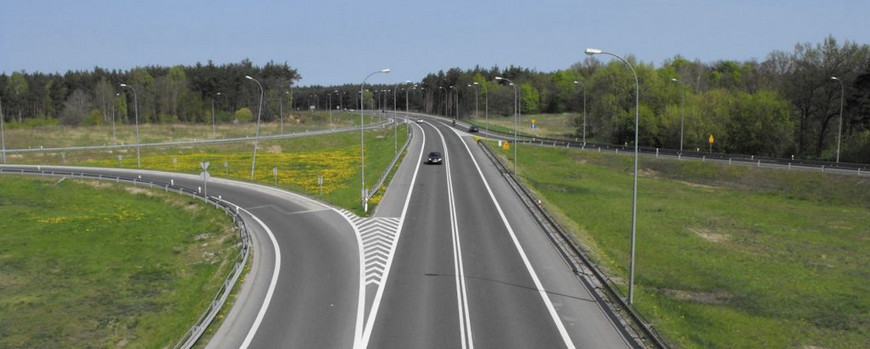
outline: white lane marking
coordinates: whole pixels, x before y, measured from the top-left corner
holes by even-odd
[[[515,233],[507,219],[480,167],[470,150],[469,146],[458,133],[455,133],[465,147],[475,166],[488,192],[491,199],[508,231],[510,236],[516,247],[540,295],[546,306],[551,317],[558,329],[566,346],[571,349],[576,348],[550,299],[522,247]]]
[[[461,340],[461,348],[473,348],[473,340],[470,315],[468,304],[467,289],[465,281],[464,267],[463,262],[458,223],[456,212],[455,199],[450,168],[451,162],[449,158],[446,141],[442,132],[436,128],[442,142],[442,146],[444,150],[444,162],[446,167],[446,171],[448,188],[448,198],[450,210],[451,231],[453,244],[454,268],[456,278],[457,296],[457,303],[459,315]]]
[[[272,298],[277,284],[281,263],[281,255],[279,246],[275,237],[271,230],[256,216],[247,210],[240,208],[243,211],[252,217],[257,223],[261,225],[268,235],[274,247],[275,257],[275,265],[271,281],[263,303],[257,316],[244,341],[240,346],[240,349],[244,349],[248,348],[260,325],[270,304]]]
[[[372,305],[359,346],[355,344],[354,349],[367,348],[378,312],[384,290],[386,288],[387,280],[389,276],[393,260],[407,212],[421,162],[426,138],[421,126],[414,123],[413,125],[419,129],[422,136],[422,140],[418,154],[417,163],[410,185],[399,223],[393,244],[389,256],[381,282],[381,286],[379,286],[374,299]],[[363,284],[361,288],[365,287]]]
[[[365,304],[365,293],[362,244],[359,232],[351,220],[347,217],[341,214],[340,210],[334,207],[305,196],[285,190],[254,183],[237,181],[229,179],[213,177],[210,181],[255,190],[279,197],[276,193],[294,198],[298,201],[288,200],[297,204],[303,201],[315,206],[325,207],[342,216],[353,229],[359,250],[360,280],[357,317],[354,341],[354,348],[358,347],[361,336],[363,323]],[[277,275],[280,268],[280,250],[272,233],[262,222],[257,219],[269,235],[276,251],[276,265],[272,280],[270,284],[272,288],[269,291],[255,323],[249,331],[247,343],[239,348],[246,348],[258,329],[272,296],[277,280]],[[147,174],[158,176],[172,177],[199,180],[200,176],[186,174],[137,169],[138,170],[86,167],[51,166],[54,168],[72,170],[107,171],[111,173],[125,173],[140,174]],[[39,168],[38,166],[24,165],[23,167]],[[248,211],[244,211],[256,219],[256,217]],[[1,168],[7,165],[0,165]]]

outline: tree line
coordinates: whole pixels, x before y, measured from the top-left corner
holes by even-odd
[[[411,110],[466,119],[483,113],[487,104],[489,117],[508,117],[514,114],[515,87],[494,79],[499,76],[514,82],[521,114],[570,113],[576,127],[565,131],[565,137],[580,137],[584,107],[586,114],[586,138],[591,141],[631,146],[634,136],[635,89],[633,76],[622,61],[603,62],[596,57],[588,57],[566,69],[553,72],[539,72],[522,67],[453,69],[431,73],[418,82],[368,85],[361,96],[358,85],[296,87],[300,74],[286,63],[270,63],[257,68],[248,60],[233,64],[135,68],[129,71],[109,71],[95,67],[94,71],[51,74],[18,72],[0,76],[0,100],[5,120],[19,125],[61,122],[68,125],[103,124],[113,119],[132,123],[132,92],[118,86],[124,82],[137,90],[140,122],[210,122],[213,104],[218,122],[251,119],[259,105],[259,86],[244,77],[249,75],[262,83],[266,94],[262,117],[267,122],[300,110],[355,109],[364,103],[365,108]],[[702,62],[677,56],[657,66],[626,56],[637,73],[640,85],[639,136],[640,146],[690,150],[707,148],[710,135],[715,135],[714,151],[764,156],[835,159],[838,134],[842,134],[840,161],[870,163],[870,46],[846,41],[842,45],[830,36],[821,44],[798,43],[791,52],[773,51],[763,60]],[[840,132],[840,92],[843,96],[842,128]]]
[[[297,71],[287,64],[270,62],[262,67],[256,67],[248,59],[238,63],[225,64],[219,66],[210,61],[204,65],[163,67],[157,66],[139,67],[128,71],[106,70],[98,67],[91,71],[70,71],[64,74],[14,72],[10,75],[0,75],[0,95],[5,121],[10,122],[10,127],[61,123],[67,125],[96,125],[109,123],[114,118],[117,122],[132,123],[135,110],[132,103],[138,102],[139,121],[144,123],[199,122],[211,122],[212,105],[216,106],[216,118],[225,121],[232,119],[236,110],[259,106],[260,90],[256,83],[245,78],[249,75],[262,83],[267,98],[277,101],[300,76]],[[132,88],[123,88],[121,84],[127,84]],[[284,98],[289,103],[289,95]]]

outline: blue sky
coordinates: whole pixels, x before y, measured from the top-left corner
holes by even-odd
[[[126,70],[141,65],[190,65],[211,60],[218,64],[234,62],[247,58],[259,66],[270,61],[287,62],[302,74],[300,85],[358,83],[370,72],[389,66],[393,73],[376,78],[381,82],[418,81],[431,72],[454,67],[466,68],[516,65],[547,72],[565,68],[584,59],[585,47],[596,47],[620,54],[632,54],[642,61],[658,64],[677,55],[702,61],[762,59],[773,50],[791,51],[796,43],[820,43],[830,34],[840,42],[870,43],[870,0],[696,0],[593,1],[581,0],[442,0],[434,1],[392,0],[251,0],[159,0],[137,1],[107,0],[7,0],[0,8],[0,72],[26,71],[61,72],[101,68]]]

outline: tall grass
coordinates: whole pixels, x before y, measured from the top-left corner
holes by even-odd
[[[834,348],[870,347],[870,225],[870,180],[856,177],[646,158],[641,161],[638,207],[635,304],[676,346],[725,348],[742,347],[789,348],[815,346]],[[594,257],[626,291],[632,190],[632,157],[551,148],[523,147],[519,150],[520,176],[543,197],[547,207],[566,219],[579,239],[594,249]],[[514,152],[497,150],[508,160]]]

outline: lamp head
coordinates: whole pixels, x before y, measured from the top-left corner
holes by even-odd
[[[245,78],[247,79],[254,80],[251,76],[246,75]]]
[[[831,80],[839,80],[837,77],[833,76],[832,75]]]
[[[388,68],[384,68],[386,69],[381,69],[380,72],[383,73],[388,73],[392,70]]]
[[[601,54],[602,52],[602,50],[593,48],[587,48],[585,51],[586,54],[592,56],[590,55]]]
[[[119,85],[122,87],[128,87],[128,85],[123,83]]]
[[[495,80],[503,80],[503,77],[497,76],[496,75]]]

